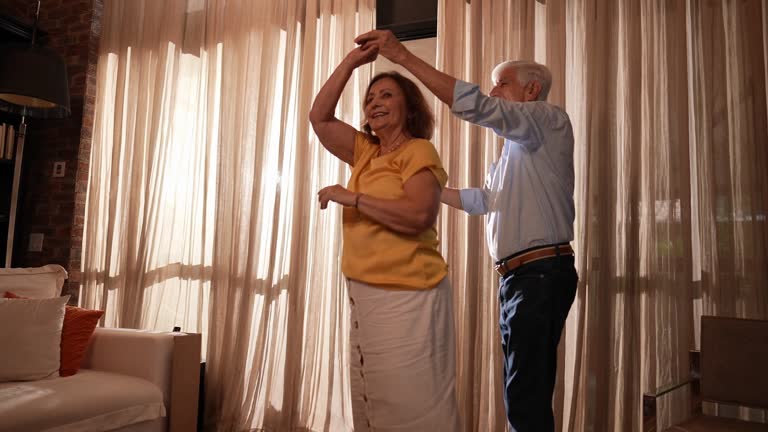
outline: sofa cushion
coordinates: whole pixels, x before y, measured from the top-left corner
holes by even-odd
[[[99,310],[91,310],[67,305],[63,326],[62,334],[61,355],[60,376],[70,376],[76,374],[79,370],[87,349],[89,341],[100,319],[104,312]]]
[[[107,372],[83,369],[76,375],[32,382],[0,383],[0,432],[71,432],[106,431],[149,420],[166,416],[162,393],[158,387],[144,379]]]
[[[31,298],[49,298],[59,296],[61,293],[64,280],[68,277],[65,269],[59,265],[52,264],[46,266],[30,268],[0,268],[0,297],[6,292],[11,291],[21,296]]]
[[[2,350],[0,357],[0,381],[20,381],[41,379],[57,374],[60,366],[60,346],[65,307],[68,296],[45,299],[8,299],[0,298],[0,346]]]
[[[60,363],[59,376],[66,376],[74,375],[79,369],[86,352],[89,341],[104,311],[92,310],[71,306],[66,306],[61,337]],[[5,293],[5,298],[11,298],[20,299],[24,298],[10,291]]]

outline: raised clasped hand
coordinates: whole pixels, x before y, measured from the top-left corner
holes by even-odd
[[[407,53],[407,49],[405,47],[390,30],[373,30],[356,37],[355,42],[363,47],[370,45],[376,45],[378,48],[378,53],[393,62],[400,63],[404,58]]]
[[[368,63],[375,61],[379,53],[379,48],[376,44],[371,43],[367,44],[364,44],[357,47],[350,51],[347,56],[347,60],[356,68]]]

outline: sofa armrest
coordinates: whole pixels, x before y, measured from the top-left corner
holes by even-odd
[[[88,350],[82,364],[83,368],[105,371],[143,378],[155,384],[163,391],[164,395],[168,395],[170,391],[170,376],[174,342],[172,333],[163,333],[149,332],[129,329],[97,328],[91,338]]]
[[[154,383],[162,391],[165,404],[168,411],[170,432],[196,430],[197,418],[201,340],[200,334],[184,333],[153,332],[130,329],[97,328],[92,336],[88,350],[82,364],[83,368],[112,372],[142,378]]]

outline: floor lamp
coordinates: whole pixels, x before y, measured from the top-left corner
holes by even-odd
[[[32,32],[31,43],[27,44],[12,43],[0,45],[0,106],[0,110],[22,115],[16,139],[16,146],[7,241],[5,267],[11,266],[15,229],[22,161],[26,131],[26,117],[37,118],[60,118],[70,115],[69,90],[66,66],[62,58],[51,49],[36,45],[37,28],[40,6],[39,0]]]

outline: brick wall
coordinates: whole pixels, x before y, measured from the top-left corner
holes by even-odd
[[[26,0],[3,0],[0,4],[0,13],[6,14],[16,18],[21,18],[26,16],[28,12],[28,7],[30,2]]]
[[[42,2],[38,27],[48,32],[48,45],[63,56],[68,68],[70,92],[71,116],[64,119],[29,119],[25,148],[23,172],[18,221],[17,241],[14,248],[13,267],[35,266],[54,263],[64,266],[71,274],[64,291],[72,296],[71,303],[76,303],[79,290],[82,236],[95,96],[96,66],[103,0],[47,0]],[[3,0],[0,11],[30,24],[34,21],[37,0]],[[29,237],[33,233],[44,233],[42,252],[27,252]],[[58,160],[67,163],[64,177],[52,178],[53,166]]]

